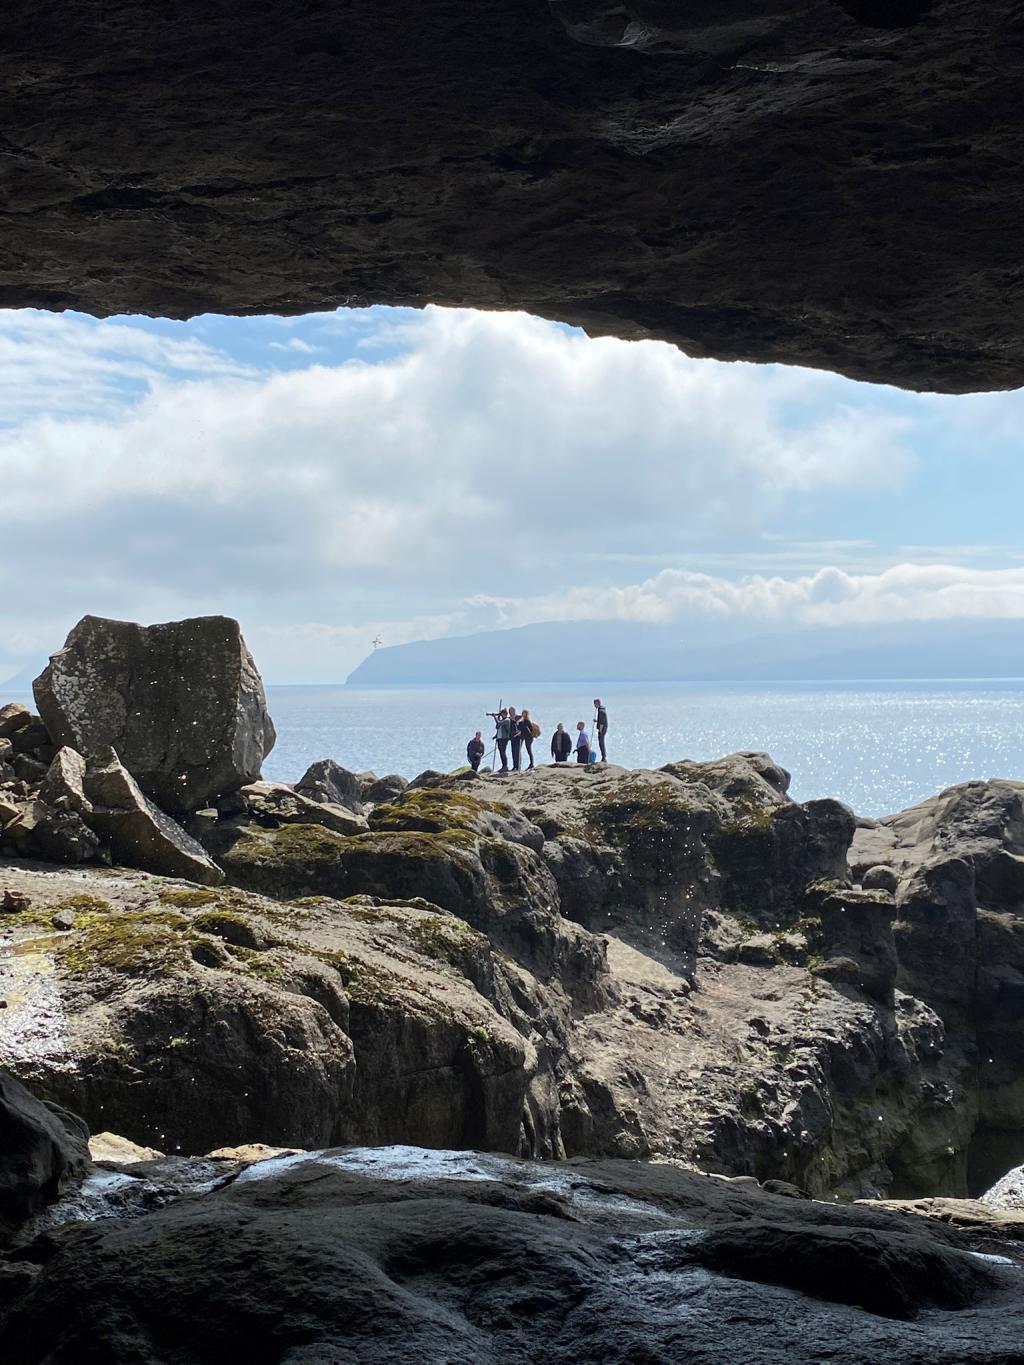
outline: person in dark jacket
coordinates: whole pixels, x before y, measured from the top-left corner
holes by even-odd
[[[512,768],[515,772],[520,770],[522,739],[520,728],[520,718],[514,707],[509,707],[508,714],[510,733],[510,741],[512,757]]]
[[[606,735],[608,727],[608,721],[607,710],[602,704],[599,698],[594,698],[594,704],[596,712],[595,723],[595,728],[602,761],[607,761],[606,744]]]
[[[535,765],[533,753],[533,745],[534,735],[533,724],[528,709],[524,709],[520,717],[519,727],[521,740],[529,759],[528,770],[534,769]]]
[[[474,736],[469,742],[467,746],[467,758],[471,767],[474,772],[478,771],[480,763],[485,753],[485,745],[482,739],[481,731],[477,731]]]
[[[571,736],[565,731],[562,723],[558,723],[551,739],[551,753],[556,764],[562,764],[567,762],[572,749],[572,743]]]

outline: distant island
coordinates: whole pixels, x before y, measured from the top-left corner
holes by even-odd
[[[589,680],[597,684],[636,682],[890,680],[1024,677],[1024,629],[1021,622],[967,619],[783,631],[740,637],[736,626],[655,625],[644,623],[596,622],[546,623],[379,648],[366,657],[346,680],[350,686],[450,683],[573,682]]]

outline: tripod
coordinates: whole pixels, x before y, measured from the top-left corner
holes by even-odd
[[[499,705],[496,713],[490,713],[495,721],[495,731],[494,742],[492,748],[491,769],[492,775],[494,771],[495,759],[497,748],[497,717],[500,713],[502,709],[502,699],[499,699]]]

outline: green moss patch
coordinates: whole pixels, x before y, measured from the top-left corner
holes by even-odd
[[[219,893],[205,888],[189,888],[187,889],[167,889],[159,892],[159,898],[161,902],[178,908],[196,908],[214,903],[219,900]]]
[[[252,949],[258,949],[261,945],[265,946],[265,941],[256,929],[250,919],[233,911],[218,908],[201,912],[192,918],[191,927],[194,931],[211,935],[233,944]]]
[[[54,946],[61,968],[73,973],[106,970],[128,975],[149,974],[164,974],[186,965],[188,958],[186,935],[189,923],[185,917],[169,911],[142,911],[83,916],[76,924],[75,932],[55,942]]]
[[[369,823],[371,831],[441,834],[451,831],[472,832],[481,815],[496,812],[500,809],[492,803],[449,789],[417,789],[402,793],[394,802],[377,806],[370,814]]]
[[[101,897],[87,893],[77,893],[65,897],[48,907],[48,912],[55,912],[65,910],[78,914],[102,914],[113,913],[113,907],[107,900]]]
[[[486,937],[458,919],[445,915],[431,915],[401,925],[411,945],[424,956],[457,968],[464,973],[487,941]]]
[[[436,1005],[422,988],[409,978],[362,959],[358,959],[343,951],[315,952],[316,957],[337,971],[345,990],[351,1001],[368,1006],[408,1006],[410,994],[419,997],[423,1004]]]

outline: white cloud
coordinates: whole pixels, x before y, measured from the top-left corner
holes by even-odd
[[[754,575],[735,580],[670,568],[641,582],[617,587],[578,587],[525,600],[482,595],[470,599],[469,606],[491,611],[503,627],[545,620],[611,620],[661,622],[699,618],[749,618],[753,621],[832,626],[961,618],[1024,618],[1024,568],[984,569],[950,565],[905,563],[874,573],[854,573],[828,565],[811,574],[792,577]]]
[[[166,336],[122,322],[96,322],[71,316],[24,310],[0,310],[0,426],[30,420],[42,413],[72,417],[87,414],[111,415],[120,404],[176,378],[196,375],[230,377],[252,374],[251,370],[197,339]]]
[[[670,545],[733,536],[762,524],[786,497],[815,490],[897,483],[912,459],[901,443],[902,418],[820,405],[834,380],[689,361],[667,345],[586,339],[524,315],[471,314],[432,309],[401,327],[409,349],[396,359],[253,376],[201,346],[180,353],[162,338],[136,336],[140,360],[123,351],[116,358],[84,328],[96,366],[81,360],[83,403],[99,401],[107,369],[146,378],[145,393],[98,416],[34,415],[0,437],[5,504],[12,514],[55,526],[89,508],[103,529],[103,552],[81,568],[191,580],[197,559],[217,570],[260,537],[272,570],[263,587],[279,588],[281,563],[303,580],[324,572],[375,570],[396,582],[414,578],[463,585],[467,575],[520,578],[538,560],[594,550],[632,549],[655,534]],[[192,511],[196,522],[187,564],[138,545],[108,538],[104,515],[153,525],[155,549],[184,527]],[[207,368],[206,377],[153,377],[158,357],[165,366]],[[83,334],[71,324],[59,356],[77,352]],[[36,342],[28,341],[26,366],[38,365]]]
[[[293,336],[284,342],[272,341],[268,344],[271,349],[287,352],[294,352],[304,355],[323,354],[324,347],[315,345],[299,337]]]
[[[15,660],[37,639],[48,652],[85,610],[152,621],[210,610],[237,614],[276,670],[338,677],[359,660],[378,631],[388,642],[541,619],[675,619],[686,614],[778,619],[892,619],[874,613],[1017,614],[1014,582],[919,563],[866,575],[879,556],[868,542],[823,543],[814,567],[834,556],[836,568],[800,573],[814,555],[769,538],[782,512],[837,493],[864,498],[902,488],[915,469],[912,416],[830,374],[692,361],[665,344],[595,340],[522,314],[481,314],[430,308],[419,314],[325,316],[311,321],[308,341],[289,319],[266,348],[287,351],[289,363],[336,350],[341,336],[357,359],[282,371],[241,363],[204,341],[133,326],[33,313],[0,314],[0,477],[5,513],[0,588],[8,605],[0,658]],[[736,564],[760,536],[787,574],[697,574],[674,566],[640,582],[621,583],[632,562]]]

